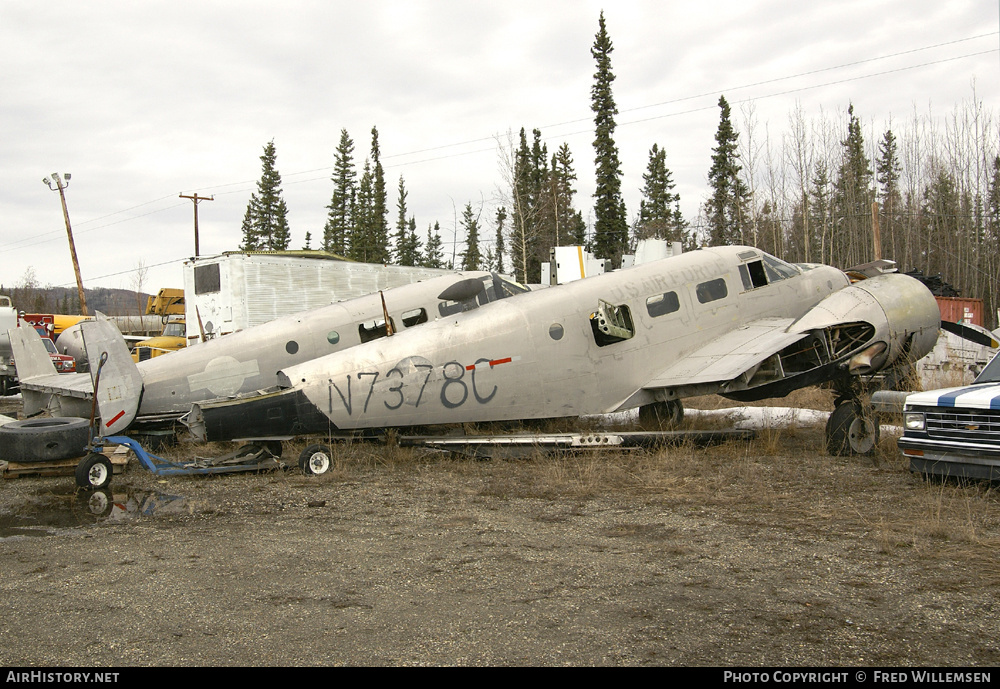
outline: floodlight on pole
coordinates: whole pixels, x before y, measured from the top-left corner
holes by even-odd
[[[85,316],[89,315],[86,303],[85,295],[70,222],[65,195],[65,191],[71,178],[71,174],[67,173],[60,177],[59,173],[52,173],[51,179],[47,177],[42,180],[51,190],[59,192],[65,222],[73,266],[77,283],[81,314]],[[56,185],[53,187],[53,180]]]

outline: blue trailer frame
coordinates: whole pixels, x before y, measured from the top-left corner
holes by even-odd
[[[173,462],[148,452],[134,439],[124,436],[107,436],[95,440],[94,446],[120,445],[129,448],[144,467],[156,476],[201,475],[284,469],[286,465],[280,461],[264,445],[247,445],[234,452],[215,458],[202,458],[181,462]],[[92,451],[81,460],[76,469],[76,481],[79,486],[92,489],[106,487],[110,482],[113,474],[110,460],[102,453]]]

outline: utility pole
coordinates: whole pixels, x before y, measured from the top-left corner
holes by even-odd
[[[196,193],[193,195],[188,195],[180,194],[179,197],[193,200],[194,212],[194,217],[195,257],[199,257],[199,236],[198,213],[198,203],[205,200],[214,201],[214,195],[210,197],[201,197]]]
[[[89,315],[86,302],[83,284],[72,232],[64,190],[68,185],[72,175],[66,172],[61,178],[59,173],[52,173],[52,181],[47,177],[42,180],[53,191],[58,190],[60,197],[75,276],[78,288],[78,295],[80,304],[81,314],[85,316]],[[54,180],[56,187],[51,186]]]

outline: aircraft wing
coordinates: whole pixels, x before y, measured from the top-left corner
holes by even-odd
[[[682,358],[655,376],[644,385],[644,389],[652,389],[728,381],[736,378],[789,345],[806,337],[808,332],[787,332],[788,327],[796,320],[791,318],[763,318],[741,326],[712,341]]]

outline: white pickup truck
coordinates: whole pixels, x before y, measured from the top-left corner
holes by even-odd
[[[903,410],[904,430],[898,442],[899,449],[909,461],[911,471],[935,475],[1000,481],[1000,354],[992,359],[971,385],[912,393],[906,396]]]

